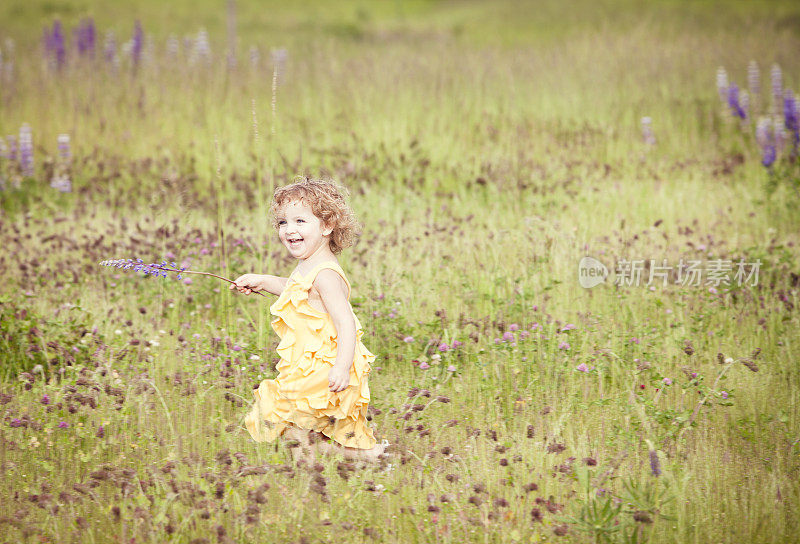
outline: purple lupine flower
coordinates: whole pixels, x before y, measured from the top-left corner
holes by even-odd
[[[70,146],[70,139],[68,134],[59,134],[57,139],[58,143],[58,147],[59,153],[61,160],[65,162],[69,161],[71,157]]]
[[[134,68],[137,68],[141,60],[144,39],[142,27],[140,21],[136,19],[135,23],[131,52]]]
[[[657,452],[654,450],[649,450],[649,456],[651,471],[652,474],[657,477],[660,476],[661,472],[660,463]]]
[[[10,426],[15,428],[23,426],[22,425],[22,420],[18,418],[14,418],[9,422]]]
[[[32,177],[34,172],[33,147],[31,129],[29,123],[23,123],[23,124],[20,130],[19,141],[19,150],[20,156],[19,161],[23,176],[28,177]]]
[[[40,402],[41,404],[46,405],[50,404],[50,397],[46,394],[45,394],[41,397]]]
[[[773,64],[771,71],[771,82],[773,99],[773,103],[776,110],[779,106],[783,95],[782,72],[780,68],[777,64]]]
[[[58,423],[58,428],[68,428],[69,426],[68,422],[62,421]]]
[[[51,36],[51,42],[52,52],[56,60],[56,65],[59,70],[65,66],[66,62],[66,45],[64,36],[62,26],[59,20],[56,20],[53,25]]]
[[[760,71],[757,63],[753,60],[751,60],[748,67],[748,87],[750,91],[754,96],[758,96],[760,93]]]
[[[721,396],[723,399],[727,399],[728,398],[728,394],[727,391],[723,391],[725,390],[721,391]]]
[[[93,19],[90,17],[82,20],[79,25],[74,31],[74,34],[79,56],[88,55],[94,59],[95,51],[96,33]]]
[[[641,121],[642,135],[644,143],[648,145],[655,145],[656,141],[654,135],[652,131],[652,119],[648,116],[642,117]]]
[[[719,95],[721,100],[724,102],[727,100],[728,90],[728,78],[726,70],[722,67],[719,67],[717,71],[716,82]]]
[[[798,103],[791,90],[786,89],[784,100],[784,106],[783,110],[784,116],[784,127],[791,133],[793,146],[792,155],[797,153],[798,142],[800,139],[800,125],[798,122]]]
[[[273,73],[277,82],[282,82],[286,63],[288,56],[288,51],[284,48],[270,50],[273,67]]]
[[[514,334],[509,331],[507,331],[503,334],[502,339],[504,341],[509,341],[509,342],[514,340]]]
[[[15,136],[9,135],[7,139],[8,144],[6,158],[10,161],[17,161],[18,159],[17,155],[18,151],[17,141]]]
[[[99,438],[103,438],[104,436],[104,427],[103,425],[99,425],[96,433],[96,437]]]
[[[746,113],[742,107],[740,103],[739,94],[739,87],[735,84],[731,84],[728,88],[728,93],[727,100],[728,104],[732,111],[734,115],[739,117],[742,119],[746,119]]]

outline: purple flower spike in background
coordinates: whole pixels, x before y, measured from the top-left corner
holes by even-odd
[[[81,56],[87,55],[94,59],[95,52],[96,32],[92,18],[86,18],[81,21],[78,27],[74,30],[74,34],[78,53]]]
[[[722,101],[725,102],[727,101],[728,93],[728,78],[726,70],[722,67],[720,67],[717,72],[716,81],[719,96]]]
[[[19,160],[23,177],[32,177],[34,173],[33,149],[31,128],[29,124],[24,123],[20,129],[19,142]]]
[[[760,71],[757,63],[752,59],[748,67],[748,86],[751,94],[756,98],[760,93]]]
[[[60,71],[66,64],[66,46],[65,39],[60,21],[56,20],[53,25],[53,29],[50,37],[53,56],[56,61],[56,66]]]
[[[746,119],[746,112],[742,107],[740,102],[739,93],[739,87],[735,84],[731,84],[728,88],[728,93],[727,98],[728,104],[732,111],[734,115],[739,117],[742,119]]]
[[[769,169],[777,158],[777,153],[774,134],[770,129],[771,127],[770,119],[764,118],[759,120],[756,129],[756,139],[759,145],[762,149],[762,164]]]
[[[778,108],[783,94],[782,72],[780,68],[777,64],[773,64],[771,71],[771,82],[773,99],[773,103],[777,109]]]
[[[70,160],[71,156],[70,147],[70,139],[68,134],[60,134],[58,137],[58,147],[60,159],[65,162]]]
[[[652,119],[647,116],[641,119],[642,134],[643,140],[646,145],[655,145],[656,141],[654,135],[652,131]]]
[[[131,53],[134,69],[136,69],[141,61],[143,45],[143,32],[141,24],[139,20],[136,20],[133,35]]]
[[[783,110],[784,118],[784,125],[791,135],[792,139],[792,156],[797,155],[798,142],[800,139],[800,125],[798,122],[798,103],[791,90],[786,89],[784,100],[784,106]]]

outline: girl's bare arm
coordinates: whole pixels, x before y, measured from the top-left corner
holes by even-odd
[[[261,280],[262,290],[275,295],[280,295],[285,288],[289,278],[270,275],[261,275],[262,281]]]
[[[355,359],[356,335],[355,321],[347,299],[346,287],[343,287],[341,278],[334,270],[324,269],[318,273],[313,284],[319,292],[323,303],[333,322],[337,333],[337,355],[335,366],[346,369],[348,373]]]

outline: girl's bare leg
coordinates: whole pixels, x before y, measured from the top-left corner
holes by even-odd
[[[309,434],[314,431],[308,431],[291,425],[284,431],[284,435],[290,439],[297,440],[301,444],[297,447],[289,449],[295,462],[302,459],[309,463],[314,463],[316,459],[315,453],[317,448],[317,444],[312,444],[309,438]]]

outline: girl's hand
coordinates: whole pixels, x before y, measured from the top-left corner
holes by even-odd
[[[334,393],[340,392],[348,387],[350,379],[350,368],[334,365],[329,372],[329,390]]]
[[[256,292],[264,288],[261,282],[261,276],[256,274],[243,274],[232,283],[229,288],[231,290],[235,289],[244,294],[249,294],[252,292]]]

